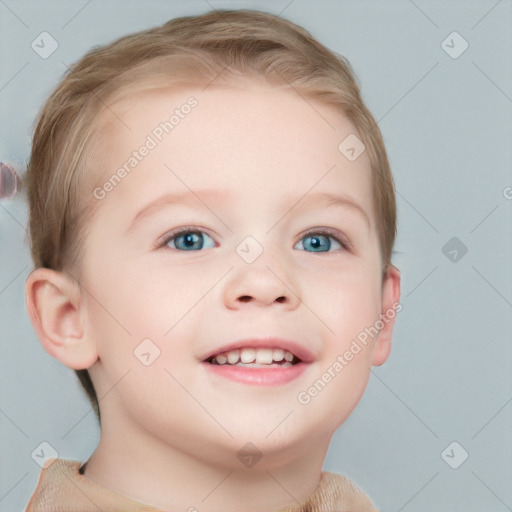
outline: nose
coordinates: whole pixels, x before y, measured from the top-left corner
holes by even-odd
[[[277,304],[289,310],[296,309],[301,301],[296,284],[291,282],[289,275],[283,269],[283,265],[274,265],[268,262],[238,265],[229,275],[224,291],[224,301],[227,308],[234,310],[250,307],[266,307]]]

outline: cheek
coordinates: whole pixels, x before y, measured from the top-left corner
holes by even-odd
[[[100,273],[93,274],[84,285],[90,291],[87,307],[90,332],[96,342],[99,355],[112,381],[131,368],[141,368],[146,362],[171,368],[183,363],[188,359],[193,358],[187,338],[193,330],[194,321],[198,320],[193,314],[198,302],[211,285],[207,279],[187,279],[187,274],[167,266],[163,267],[138,266],[133,262],[119,260],[110,267],[105,259]]]
[[[335,338],[337,349],[340,350],[361,332],[375,323],[379,316],[381,305],[381,292],[378,274],[372,267],[363,268],[361,264],[359,269],[354,266],[338,272],[332,272],[329,279],[325,279],[320,287],[316,285],[318,317],[322,318],[329,329],[327,336]],[[314,289],[311,283],[309,288]]]

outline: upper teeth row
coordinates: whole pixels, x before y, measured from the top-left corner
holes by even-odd
[[[272,364],[272,362],[279,362],[285,360],[286,362],[290,362],[294,359],[294,355],[291,353],[282,349],[272,348],[245,348],[241,349],[235,349],[218,355],[211,361],[220,364],[231,363],[229,364],[236,364],[240,362],[245,364],[254,362],[257,364]]]

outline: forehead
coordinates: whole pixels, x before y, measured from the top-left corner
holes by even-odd
[[[340,142],[358,131],[340,111],[302,95],[290,88],[279,88],[257,83],[248,83],[241,87],[208,87],[204,90],[191,88],[175,90],[161,89],[140,92],[122,100],[105,113],[105,122],[97,138],[98,167],[101,175],[95,185],[101,185],[121,168],[130,172],[115,189],[116,198],[129,200],[135,204],[155,196],[157,189],[172,189],[176,191],[208,189],[230,190],[234,201],[246,202],[249,196],[268,202],[283,195],[301,197],[311,191],[338,192],[358,200],[372,216],[370,164],[364,152],[354,161],[349,161],[339,149]]]

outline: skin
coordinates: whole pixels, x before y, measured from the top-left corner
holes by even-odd
[[[141,146],[154,128],[193,95],[199,103],[102,201],[88,228],[83,264],[74,274],[36,268],[26,280],[27,310],[45,351],[72,369],[89,368],[100,402],[102,421],[100,443],[86,465],[85,477],[133,499],[165,510],[236,511],[260,512],[298,506],[316,491],[330,438],[357,405],[368,382],[371,366],[385,363],[391,347],[393,319],[307,404],[299,403],[297,395],[310,387],[350,346],[355,337],[400,301],[400,274],[390,265],[384,281],[372,197],[370,168],[366,152],[351,163],[337,149],[341,141],[356,130],[346,118],[332,108],[303,98],[294,91],[250,82],[239,87],[179,91],[157,90],[140,94],[115,106],[116,113],[130,129],[114,120],[105,125],[96,148],[99,187]],[[214,376],[202,365],[202,355],[237,339],[270,335],[292,339],[310,348],[315,360],[299,378],[276,387],[252,386]],[[129,231],[131,220],[147,204],[164,193],[195,191],[189,206],[170,204],[144,218]],[[191,225],[205,233],[202,250],[179,250],[177,238],[157,249],[153,246],[174,229]],[[347,196],[360,205],[368,218],[350,207],[303,206],[299,199],[317,191]],[[307,231],[328,227],[352,243],[352,249],[343,249],[332,239],[323,239],[323,252],[314,252]],[[160,356],[147,367],[134,356],[134,349],[147,337],[160,348]],[[246,236],[255,237],[264,252],[249,265],[235,251]],[[245,467],[236,456],[247,441],[253,443],[263,456],[252,468]],[[217,195],[201,194],[202,189],[217,189]]]

